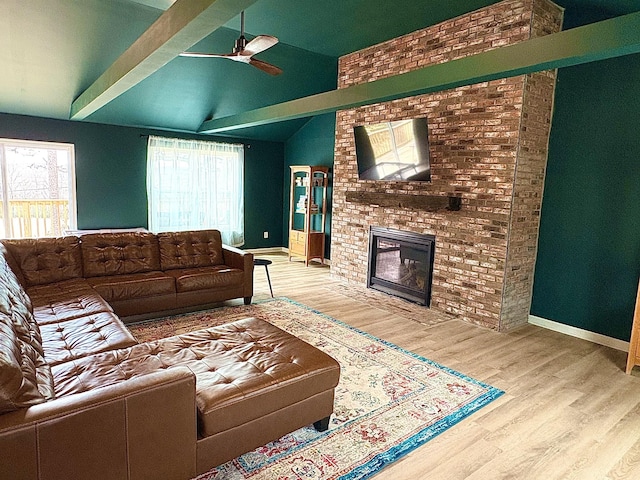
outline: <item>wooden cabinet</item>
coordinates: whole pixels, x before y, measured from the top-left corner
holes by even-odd
[[[639,284],[636,300],[634,316],[627,362],[626,373],[629,374],[635,365],[640,365],[640,281]]]
[[[296,230],[290,230],[289,241],[289,259],[292,256],[304,257],[306,254],[306,242],[307,236],[305,232]]]
[[[290,206],[289,225],[289,261],[292,257],[303,258],[307,267],[311,260],[316,259],[324,264],[325,234],[325,226],[327,203],[328,167],[320,166],[291,166]]]

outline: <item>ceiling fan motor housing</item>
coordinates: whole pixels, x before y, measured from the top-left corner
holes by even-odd
[[[245,48],[248,42],[247,41],[244,35],[241,35],[235,42],[233,50],[233,53],[238,53],[244,51]]]

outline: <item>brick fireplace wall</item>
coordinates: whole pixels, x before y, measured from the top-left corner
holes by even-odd
[[[379,226],[436,236],[434,271],[431,308],[453,314],[469,322],[498,330],[506,330],[527,323],[531,297],[538,231],[555,85],[555,70],[502,79],[338,112],[336,124],[332,232],[332,273],[351,282],[366,284],[369,227]],[[431,64],[444,62],[559,31],[564,11],[548,0],[506,0],[480,10],[345,56],[340,59],[338,83],[339,88],[398,74]],[[431,183],[358,181],[353,126],[424,116],[428,118],[432,179]],[[462,198],[461,211],[435,211],[380,206],[347,199],[347,192],[394,195],[456,195]]]

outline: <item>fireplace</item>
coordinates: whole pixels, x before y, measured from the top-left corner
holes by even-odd
[[[379,227],[371,227],[369,239],[369,257],[367,286],[426,306],[430,306],[435,242],[435,236],[415,233]]]

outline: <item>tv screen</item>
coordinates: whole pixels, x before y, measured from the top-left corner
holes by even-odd
[[[355,144],[359,178],[363,180],[424,181],[431,181],[430,169],[427,118],[421,118],[409,119],[354,127]]]

